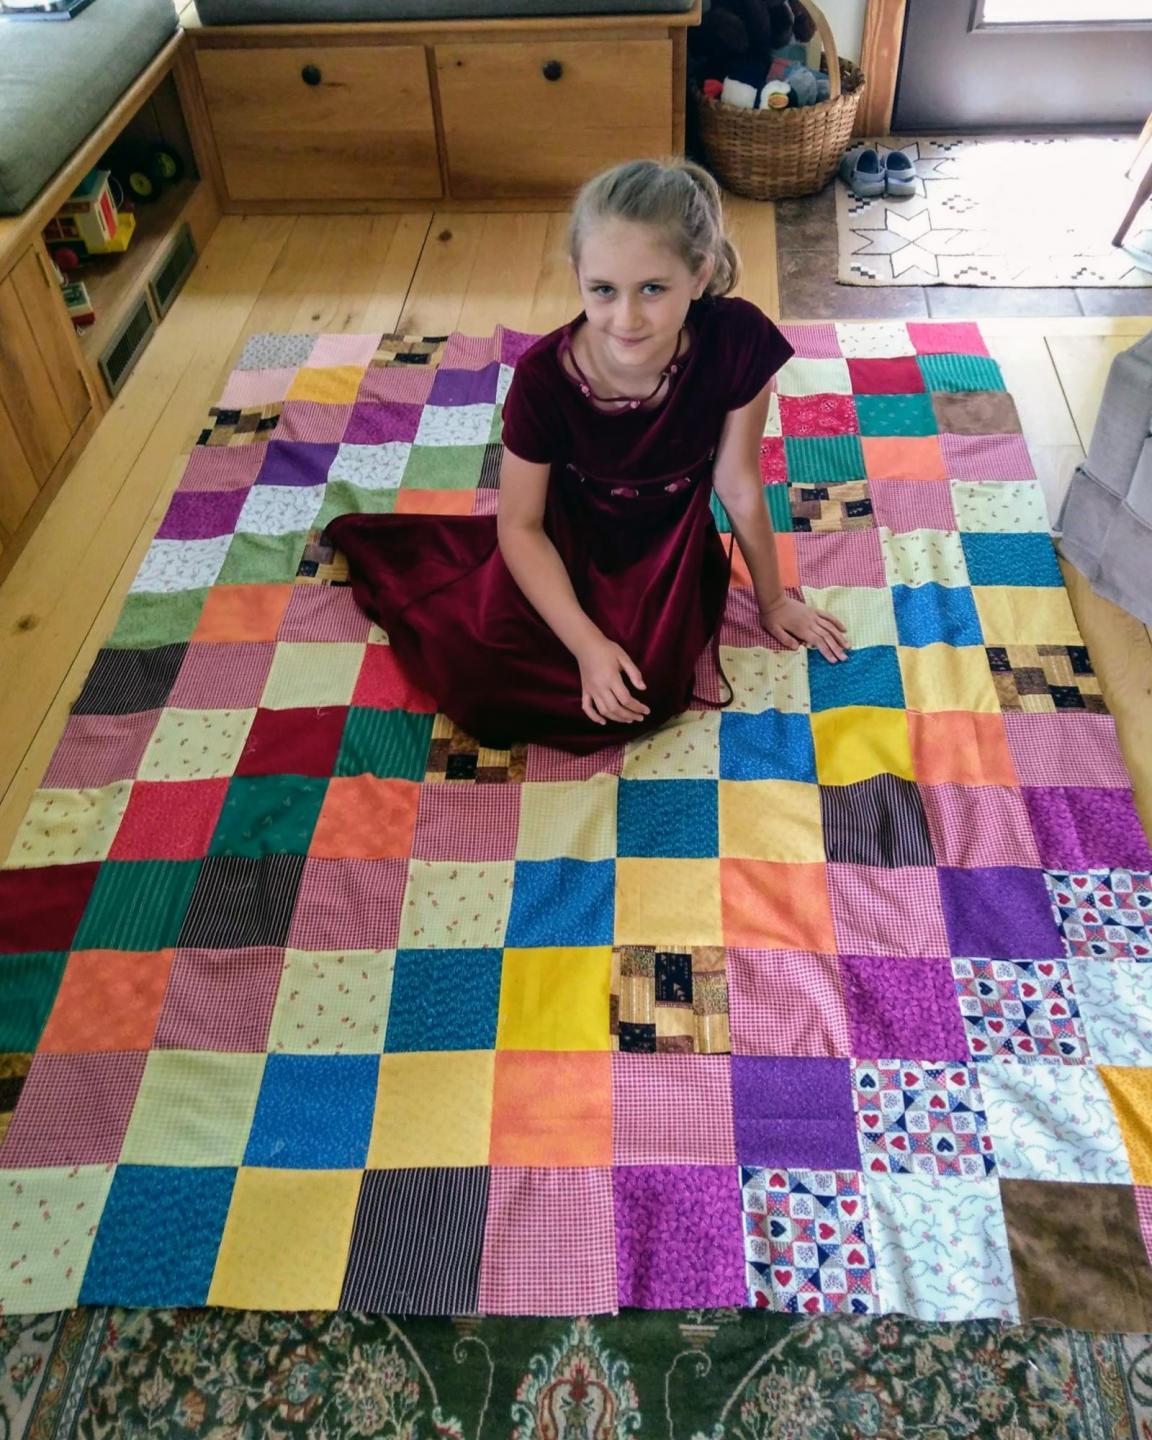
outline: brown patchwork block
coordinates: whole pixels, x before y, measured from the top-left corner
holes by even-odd
[[[1012,396],[1005,391],[974,391],[970,392],[933,392],[931,398],[940,432],[962,435],[1019,434],[1022,429],[1018,413]]]
[[[208,423],[200,433],[196,444],[208,446],[240,446],[267,440],[278,423],[282,409],[280,401],[259,406],[230,409],[215,407],[210,410]]]
[[[351,584],[346,557],[333,545],[326,542],[324,531],[314,529],[309,532],[295,578],[296,584],[345,585]]]
[[[425,783],[523,783],[526,771],[527,744],[516,745],[506,750],[491,749],[482,745],[440,713],[435,718],[425,778]]]
[[[800,532],[823,533],[874,528],[876,523],[866,480],[824,485],[789,485],[789,494],[793,529]]]
[[[614,949],[610,998],[610,1030],[613,1050],[636,1053],[726,1054],[730,1051],[725,950],[721,947],[698,947],[674,951],[645,946],[625,946]]]
[[[0,1053],[0,1144],[2,1144],[8,1129],[22,1088],[30,1068],[32,1055],[25,1053]]]
[[[1107,709],[1086,648],[1082,646],[1050,645],[1022,645],[985,647],[999,702],[1003,710],[1039,713],[1074,710],[1105,714]]]
[[[377,350],[369,364],[369,368],[405,367],[416,366],[427,368],[436,368],[442,360],[448,336],[415,336],[388,334],[382,336]]]

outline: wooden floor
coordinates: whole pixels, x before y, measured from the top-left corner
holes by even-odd
[[[266,331],[489,333],[497,323],[542,333],[578,310],[563,245],[564,215],[414,213],[388,216],[227,217],[222,221],[183,293],[0,590],[0,857],[5,856],[99,646],[107,636],[207,412],[249,335]],[[1018,404],[1052,513],[1089,438],[1109,362],[1148,328],[1147,318],[991,320],[983,327]],[[1094,595],[1069,571],[1073,602],[1117,720],[1145,825],[1152,829],[1152,638],[1142,625]],[[746,265],[742,292],[772,314],[778,307],[773,208],[737,200],[730,205],[731,228]]]

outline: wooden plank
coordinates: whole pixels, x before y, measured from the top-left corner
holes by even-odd
[[[541,271],[548,242],[549,216],[545,213],[486,216],[475,264],[470,272],[457,323],[459,329],[468,335],[485,336],[491,334],[500,323],[523,331],[532,329],[537,277]]]
[[[30,328],[45,362],[49,377],[65,419],[73,434],[93,404],[75,331],[54,278],[51,274],[42,243],[31,248],[11,273],[11,280]]]
[[[1116,355],[1129,348],[1134,341],[1129,335],[1114,334],[1095,336],[1058,335],[1048,337],[1048,349],[1075,424],[1081,446],[1087,452],[1110,366]]]
[[[397,36],[407,43],[453,41],[474,35],[479,39],[537,39],[554,34],[583,38],[605,34],[613,37],[632,33],[641,36],[700,24],[702,0],[696,0],[691,9],[681,12],[586,16],[547,16],[535,21],[520,17],[480,20],[447,19],[442,21],[310,22],[304,27],[299,24],[264,24],[248,26],[203,26],[197,15],[184,15],[181,21],[198,48],[214,46],[280,44],[300,38],[302,28],[306,28],[309,40],[339,42],[359,39],[376,43]]]
[[[0,286],[0,389],[13,427],[38,485],[48,477],[76,428],[63,409],[31,324],[21,303],[13,273]]]
[[[19,527],[9,536],[4,553],[0,560],[0,583],[2,583],[13,567],[17,558],[29,540],[40,518],[48,509],[68,475],[93,435],[103,412],[94,406],[86,414],[50,475],[44,482],[27,510]]]
[[[735,293],[755,303],[770,316],[778,316],[780,308],[776,241],[775,210],[772,202],[761,202],[724,194],[724,214],[730,238],[741,257],[742,279]]]
[[[1002,370],[1006,387],[1014,399],[1039,482],[1044,492],[1050,524],[1054,525],[1073,471],[1083,457],[1083,449],[1045,338],[1040,334],[1013,333],[987,336],[989,352]]]
[[[525,328],[532,333],[547,333],[572,319],[580,313],[582,305],[569,255],[567,235],[568,227],[568,211],[551,213],[547,218],[547,228],[541,266],[536,278],[530,315]]]
[[[23,448],[20,435],[0,395],[0,522],[11,534],[17,530],[39,493],[39,484]]]
[[[399,329],[406,334],[445,334],[458,327],[460,315],[481,244],[486,221],[483,215],[447,211],[435,213],[399,320]]]
[[[857,112],[854,134],[874,138],[886,136],[891,132],[892,115],[901,56],[907,0],[867,0],[859,65],[866,79],[864,92]]]

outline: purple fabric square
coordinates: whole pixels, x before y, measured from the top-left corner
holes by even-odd
[[[498,362],[494,362],[481,369],[447,369],[443,365],[436,371],[428,403],[439,406],[457,406],[494,403],[496,397],[500,366]]]
[[[4,1142],[0,1147],[0,1164],[10,1168],[112,1164],[118,1159],[148,1055],[144,1051],[91,1054],[36,1054],[33,1059]]]
[[[957,998],[951,962],[942,958],[921,959],[841,956],[840,962],[854,1056],[873,1059],[896,1058],[930,1061],[967,1060],[969,1050]]]
[[[415,440],[419,424],[421,406],[394,402],[358,403],[353,407],[351,418],[343,435],[343,443],[376,445],[394,441],[411,442]]]
[[[68,721],[61,739],[54,753],[43,783],[46,788],[99,788],[119,780],[135,778],[140,762],[156,728],[161,712],[152,710],[124,715],[73,715]]]
[[[156,535],[160,539],[185,540],[205,539],[231,534],[246,498],[246,490],[235,489],[222,491],[176,491]]]
[[[741,1307],[747,1303],[743,1253],[741,1196],[736,1169],[728,1166],[660,1166],[615,1168],[613,1179],[619,1305],[659,1309],[698,1307]]]
[[[1036,479],[1026,442],[1021,435],[963,435],[944,433],[938,436],[949,479],[966,481],[1007,481]]]
[[[965,957],[1040,959],[1063,958],[1064,949],[1053,918],[1047,887],[1041,870],[1013,867],[981,869],[939,868],[939,884],[952,956]]]
[[[733,1113],[737,1156],[739,1164],[828,1170],[860,1168],[849,1061],[836,1059],[732,1056]]]
[[[825,323],[821,324],[781,324],[780,331],[793,347],[797,359],[841,358],[842,352],[835,324]]]
[[[270,642],[240,642],[236,643],[189,643],[181,669],[167,701],[170,708],[195,710],[256,708],[259,704],[275,654],[275,645]]]
[[[266,457],[255,482],[260,485],[315,487],[326,483],[328,474],[339,448],[337,444],[312,444],[301,442],[287,443],[277,440],[268,442]]]
[[[499,358],[502,363],[514,366],[525,352],[541,337],[538,335],[521,332],[500,326],[497,332],[499,343]]]
[[[1043,868],[1062,870],[1120,867],[1141,870],[1152,870],[1152,855],[1129,790],[1080,787],[1042,787],[1023,789]]]

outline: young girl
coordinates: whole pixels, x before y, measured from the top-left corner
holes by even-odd
[[[750,573],[764,630],[788,649],[811,644],[833,663],[847,654],[841,622],[784,593],[758,466],[773,376],[793,352],[775,325],[748,301],[724,298],[737,282],[738,258],[723,232],[720,195],[713,178],[692,163],[636,161],[608,170],[583,186],[570,219],[570,253],[585,312],[532,346],[518,362],[505,402],[498,517],[344,516],[329,524],[328,535],[347,557],[357,602],[387,631],[398,660],[461,728],[491,747],[532,739],[580,753],[659,726],[690,705],[697,660],[716,635],[724,609],[731,565],[710,512],[713,487],[724,506]]]

